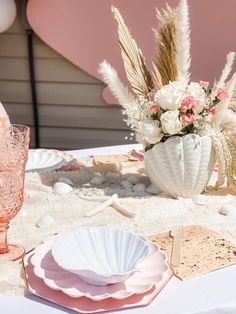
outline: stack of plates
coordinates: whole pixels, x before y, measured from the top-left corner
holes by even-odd
[[[89,313],[106,311],[131,307],[149,305],[173,274],[168,265],[166,256],[155,244],[121,229],[101,227],[93,227],[91,228],[83,228],[74,230],[68,233],[61,234],[49,238],[32,252],[25,256],[24,261],[29,290],[33,293],[43,298],[58,304],[82,313]],[[114,268],[119,270],[114,273]],[[81,244],[85,247],[81,250]],[[110,284],[111,280],[116,283]],[[115,253],[117,256],[114,260]],[[74,264],[77,259],[78,263]],[[90,268],[87,267],[89,262]],[[67,246],[63,245],[67,242]]]

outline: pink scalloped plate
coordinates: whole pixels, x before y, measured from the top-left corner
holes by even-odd
[[[43,280],[48,287],[55,290],[59,290],[71,297],[77,298],[80,297],[86,297],[92,300],[97,301],[103,300],[109,298],[118,299],[123,299],[135,294],[142,294],[147,292],[152,289],[154,285],[158,286],[162,281],[165,274],[169,272],[169,268],[166,255],[154,244],[148,241],[150,249],[150,253],[147,258],[140,262],[138,266],[138,271],[124,281],[116,284],[104,286],[97,286],[89,284],[81,280],[79,276],[60,267],[55,262],[51,253],[51,248],[56,236],[54,236],[49,238],[35,249],[34,253],[31,258],[31,262],[34,267],[34,272],[36,276]]]
[[[103,312],[134,307],[146,306],[151,303],[161,290],[165,286],[172,276],[173,274],[172,270],[168,269],[165,273],[161,280],[158,284],[153,286],[150,290],[142,294],[135,294],[131,296],[121,300],[110,298],[104,300],[96,301],[90,299],[86,297],[73,298],[65,294],[61,291],[55,290],[50,288],[45,284],[43,280],[36,276],[34,272],[34,267],[31,261],[33,255],[28,254],[24,260],[25,271],[28,287],[30,292],[42,298],[57,304],[81,313],[92,313]]]
[[[70,170],[76,164],[77,160],[69,153],[64,151],[60,151],[55,149],[47,149],[41,148],[39,149],[32,149],[32,151],[39,151],[51,153],[61,157],[65,160],[65,163],[58,169],[56,170],[63,171]]]

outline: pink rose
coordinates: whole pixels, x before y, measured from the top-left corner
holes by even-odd
[[[218,88],[216,92],[216,95],[218,99],[223,100],[229,97],[229,96],[226,90],[222,89],[223,88]]]
[[[193,113],[190,113],[186,114],[181,114],[180,117],[181,124],[185,125],[190,124],[192,124],[196,122],[196,117]]]
[[[210,114],[214,115],[217,111],[218,107],[210,107],[208,110],[209,114]]]
[[[198,102],[195,98],[191,96],[188,96],[186,97],[182,100],[180,108],[184,111],[186,111],[190,109],[191,109],[195,110],[197,107],[198,106]]]
[[[151,106],[149,108],[149,113],[152,114],[150,115],[155,114],[160,112],[160,105],[155,103],[151,102]]]
[[[205,81],[199,81],[200,86],[206,89],[208,88],[209,84],[209,82]]]

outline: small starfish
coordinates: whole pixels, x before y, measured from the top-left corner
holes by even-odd
[[[117,194],[113,194],[110,198],[94,209],[85,214],[87,215],[85,216],[89,217],[93,216],[101,212],[106,209],[106,208],[111,206],[112,207],[119,212],[120,212],[124,215],[130,217],[134,217],[136,214],[132,211],[120,204],[120,203],[118,200],[118,196]]]

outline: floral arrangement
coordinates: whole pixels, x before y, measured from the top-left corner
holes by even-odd
[[[123,84],[114,68],[105,61],[101,63],[99,70],[108,86],[123,108],[124,119],[136,135],[136,139],[143,144],[146,150],[171,136],[182,136],[189,133],[211,136],[213,144],[216,150],[219,167],[219,179],[217,184],[222,185],[228,178],[228,183],[236,189],[236,116],[235,109],[236,72],[229,79],[235,56],[235,52],[230,52],[227,56],[225,66],[219,78],[210,89],[207,81],[190,82],[190,31],[189,16],[187,0],[181,0],[177,8],[171,8],[167,5],[166,10],[156,11],[156,16],[160,26],[154,31],[156,50],[152,72],[147,69],[144,56],[133,38],[118,9],[112,6],[112,11],[118,23],[119,42],[125,71],[132,90]]]

